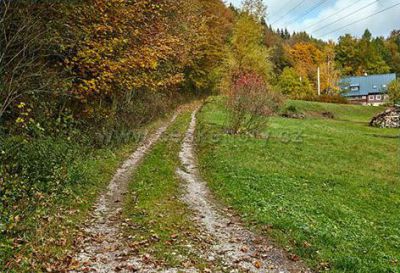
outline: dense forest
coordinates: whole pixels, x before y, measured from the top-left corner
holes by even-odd
[[[389,37],[373,37],[367,29],[361,38],[344,35],[337,42],[316,40],[305,32],[297,33],[273,29],[265,21],[266,9],[260,0],[245,0],[241,9],[225,5],[222,0],[133,0],[36,1],[32,0],[0,1],[0,182],[0,269],[26,263],[40,267],[36,260],[49,261],[48,253],[35,254],[40,248],[30,244],[28,239],[54,204],[65,198],[70,198],[85,190],[77,186],[87,184],[89,171],[79,164],[85,160],[103,158],[107,152],[115,152],[121,145],[137,140],[137,133],[140,128],[167,114],[182,103],[215,93],[234,94],[231,104],[235,107],[235,94],[242,97],[243,85],[251,85],[250,104],[265,94],[259,102],[269,106],[267,110],[260,104],[255,113],[273,113],[284,98],[345,102],[339,95],[338,79],[342,76],[392,72],[400,74],[400,31],[393,31]],[[317,67],[321,69],[322,97],[316,95]],[[31,253],[26,260],[10,260],[17,253]],[[239,131],[239,119],[233,130]]]
[[[108,123],[112,126],[140,125],[150,120],[155,113],[162,112],[187,92],[210,90],[215,84],[214,72],[222,57],[221,50],[224,46],[233,18],[230,11],[220,1],[183,1],[179,2],[161,1],[100,1],[71,1],[7,1],[3,3],[1,27],[7,35],[1,42],[2,86],[0,115],[4,129],[41,132],[42,128],[54,130],[60,128],[78,125],[82,121],[95,125]],[[117,124],[112,120],[117,117],[126,124]],[[18,126],[12,124],[17,120]]]
[[[274,30],[270,27],[265,27],[265,44],[272,49],[272,59],[277,77],[277,84],[281,87],[283,92],[295,98],[304,98],[304,96],[315,94],[315,84],[317,81],[317,67],[321,68],[321,88],[325,94],[333,94],[339,92],[338,83],[338,79],[342,76],[359,76],[367,74],[376,74],[393,73],[400,74],[399,59],[400,61],[400,31],[396,30],[392,32],[390,36],[386,38],[382,37],[373,37],[367,28],[361,38],[354,37],[349,34],[339,37],[338,42],[317,40],[313,38],[305,32],[291,34],[286,30]],[[297,81],[300,77],[304,80],[301,82]]]
[[[1,41],[1,72],[2,80],[0,116],[4,132],[38,134],[45,129],[59,133],[65,127],[78,127],[87,121],[96,128],[107,123],[107,127],[145,124],[155,113],[161,113],[188,93],[208,93],[221,91],[221,80],[225,71],[224,60],[229,59],[229,45],[235,42],[235,22],[242,12],[233,6],[227,7],[220,0],[197,1],[193,0],[180,3],[139,1],[90,1],[81,3],[62,1],[55,3],[51,1],[3,1],[0,21],[5,37]],[[261,15],[260,25],[263,37],[257,42],[266,49],[265,60],[271,67],[269,83],[295,99],[315,96],[316,70],[320,66],[322,89],[325,94],[336,94],[339,90],[336,82],[340,76],[389,73],[400,73],[400,31],[393,31],[389,37],[373,37],[367,29],[361,39],[350,35],[341,36],[337,43],[314,39],[305,32],[291,34],[286,30],[272,29]],[[239,29],[237,35],[245,35],[254,26],[248,24]],[[125,117],[120,119],[124,124],[112,122],[117,117]]]

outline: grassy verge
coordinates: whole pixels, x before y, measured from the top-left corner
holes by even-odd
[[[304,101],[294,101],[291,100],[286,103],[286,107],[294,106],[298,111],[303,112],[307,114],[312,117],[314,113],[317,117],[321,113],[327,112],[334,113],[335,119],[345,121],[357,122],[364,123],[368,122],[374,115],[380,112],[384,111],[385,107],[367,107],[356,105],[348,105],[329,103],[312,102]]]
[[[0,186],[2,212],[7,213],[7,218],[4,213],[1,218],[0,249],[0,272],[54,272],[70,263],[68,255],[74,246],[74,240],[79,232],[79,228],[86,219],[100,192],[103,191],[118,167],[122,162],[137,146],[137,141],[133,140],[129,143],[112,147],[97,149],[71,143],[67,140],[49,138],[44,140],[39,139],[18,147],[18,155],[15,162],[23,166],[18,170],[19,176],[7,177],[2,181],[4,188]],[[159,125],[159,121],[143,129],[151,131]],[[11,203],[14,197],[18,195],[18,202]]]
[[[132,244],[140,245],[139,251],[140,255],[149,255],[154,262],[168,268],[178,267],[182,268],[195,267],[201,269],[212,267],[198,256],[199,241],[196,237],[198,232],[190,219],[190,211],[179,199],[182,193],[181,182],[175,173],[180,164],[178,156],[183,138],[190,120],[190,112],[186,111],[178,117],[175,123],[167,132],[146,157],[136,172],[130,186],[130,192],[126,198],[124,213],[125,217],[131,220],[134,225],[125,231],[132,237]]]
[[[308,118],[301,120],[287,119],[276,117],[271,119],[269,127],[264,133],[269,139],[256,139],[243,136],[233,136],[224,134],[224,125],[227,116],[222,98],[212,98],[199,115],[199,129],[197,137],[199,148],[199,156],[202,172],[216,195],[229,205],[233,206],[243,217],[245,221],[275,239],[277,243],[301,256],[312,267],[318,270],[328,269],[332,272],[400,272],[400,199],[399,146],[398,130],[370,128],[367,121],[382,108],[302,102],[289,102],[307,114]],[[333,112],[335,119],[324,118],[316,112]]]

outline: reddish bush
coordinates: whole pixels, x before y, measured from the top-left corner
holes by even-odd
[[[245,73],[241,72],[234,76],[233,83],[228,96],[228,109],[230,110],[229,131],[235,134],[243,132],[248,132],[256,135],[266,124],[269,119],[266,118],[276,113],[283,101],[282,96],[278,93],[273,91],[266,81],[260,76],[255,73]]]

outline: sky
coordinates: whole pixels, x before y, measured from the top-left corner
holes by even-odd
[[[367,27],[374,36],[388,36],[393,29],[400,29],[400,0],[263,0],[268,7],[268,12],[267,21],[275,28],[286,28],[291,32],[304,30],[311,34],[316,38],[327,40],[331,39],[335,40],[342,35],[348,33],[358,37],[362,35]],[[359,22],[355,22],[397,4],[398,5],[381,13]],[[240,6],[241,0],[227,0],[238,7]]]

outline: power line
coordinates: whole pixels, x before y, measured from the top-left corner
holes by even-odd
[[[315,23],[313,23],[304,27],[307,28],[305,29],[313,27],[320,24],[325,21],[332,18],[333,17],[350,8],[362,1],[364,0],[359,0],[355,2],[348,6],[343,8],[336,12],[322,19]]]
[[[291,9],[286,13],[272,23],[272,25],[278,22],[282,19],[284,18],[293,11],[302,5],[306,0],[302,0],[300,3]]]
[[[322,1],[316,5],[314,6],[304,14],[299,16],[293,20],[290,21],[286,24],[289,25],[303,18],[308,15],[319,7],[326,3],[327,2],[331,0],[324,0]]]
[[[360,12],[361,11],[371,6],[381,0],[374,0],[374,1],[364,6],[356,11],[339,18],[336,20],[319,28],[315,30],[310,30],[313,32],[317,32],[336,23],[344,19],[348,18],[348,17]]]
[[[321,36],[322,37],[324,37],[328,35],[336,32],[342,29],[347,27],[365,20],[391,9],[397,6],[400,6],[400,2],[389,7],[379,11],[375,13],[360,19],[353,22],[349,24],[342,27],[336,29]]]
[[[284,5],[282,5],[282,7],[286,6],[286,4],[289,4],[290,0],[289,0],[285,2],[284,1]],[[278,15],[279,16],[280,13],[281,15],[281,12],[278,12]],[[275,14],[273,17],[273,18],[276,17],[277,17]],[[280,6],[279,5],[279,7],[280,7]],[[271,17],[271,19],[272,19],[272,18]]]

